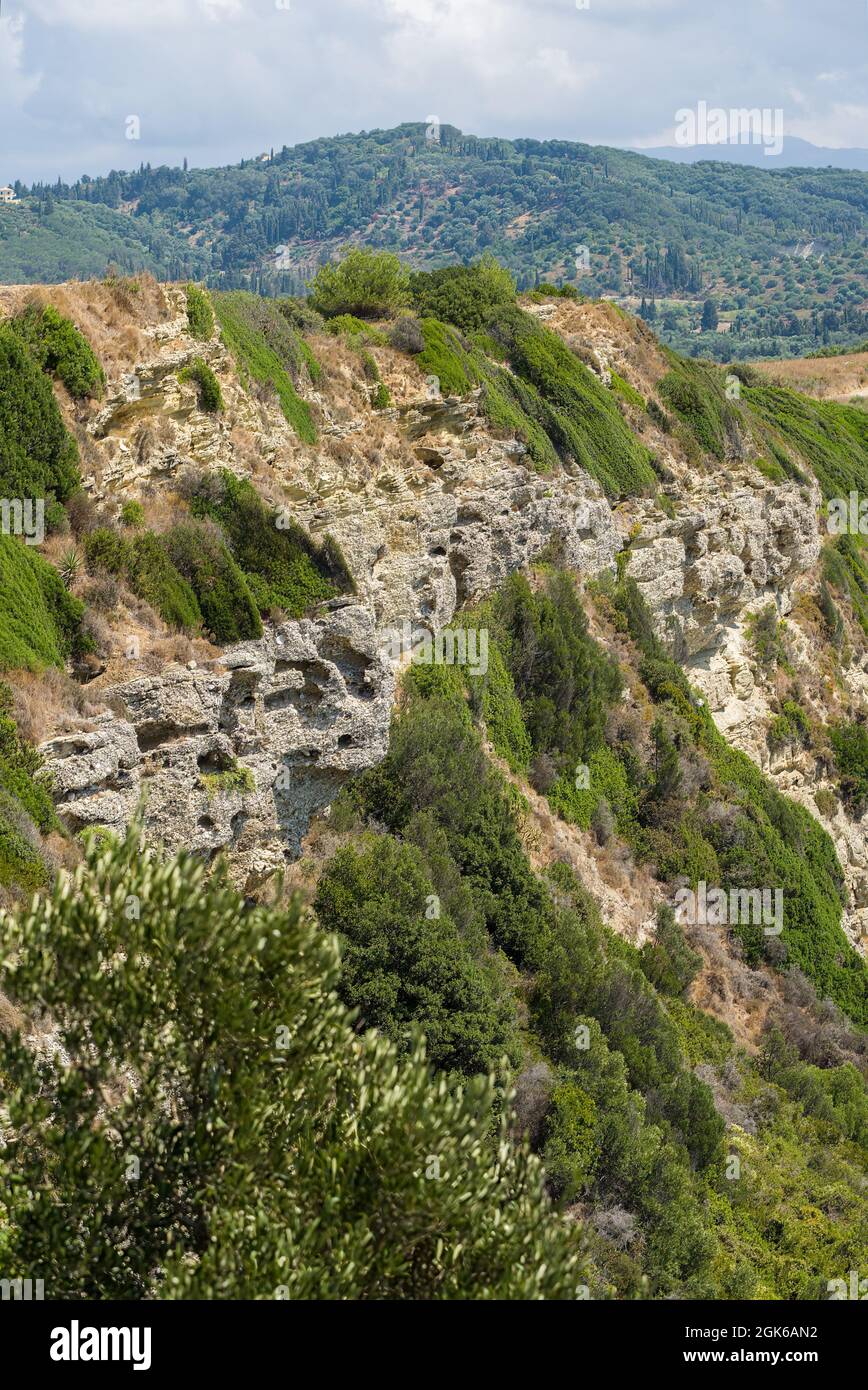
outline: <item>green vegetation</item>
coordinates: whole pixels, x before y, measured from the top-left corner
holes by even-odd
[[[359,1036],[338,997],[339,965],[336,944],[292,906],[285,910],[246,906],[219,868],[212,874],[194,858],[161,861],[133,836],[123,845],[89,843],[85,865],[19,919],[0,915],[1,989],[23,1013],[46,1009],[57,1022],[60,1044],[76,1065],[49,1074],[19,1033],[0,1034],[0,1066],[10,1127],[0,1164],[8,1221],[8,1268],[38,1271],[57,1298],[272,1298],[345,1300],[576,1299],[587,1272],[576,1233],[552,1210],[542,1191],[540,1162],[508,1139],[502,1095],[493,1077],[479,1077],[455,1092],[431,1074],[421,1046],[402,1058],[392,1043],[372,1033]],[[111,1126],[102,1123],[106,1095],[112,1095]]]
[[[533,463],[543,472],[569,456],[596,479],[611,497],[656,490],[656,481],[647,450],[640,445],[624,420],[612,395],[564,344],[562,340],[514,305],[499,309],[487,321],[485,336],[471,345],[458,330],[434,318],[422,318],[421,325],[425,348],[417,360],[422,371],[437,378],[443,395],[464,395],[477,385],[483,386],[482,406],[493,429],[516,435],[525,443]],[[490,358],[495,353],[509,362],[510,372]]]
[[[193,521],[177,523],[162,539],[173,566],[188,583],[196,597],[206,630],[219,646],[261,637],[263,631],[259,612],[244,575],[225,544],[219,528],[209,521]]]
[[[860,538],[845,534],[826,544],[822,553],[824,581],[848,601],[863,631],[868,635],[868,564]],[[832,623],[832,632],[842,635],[827,604],[828,622]]]
[[[310,286],[310,298],[312,307],[327,318],[339,315],[351,315],[357,318],[376,318],[385,316],[403,307],[408,299],[409,275],[396,255],[356,247],[346,251],[339,264],[328,263],[320,268]]]
[[[834,750],[841,797],[847,804],[851,814],[860,819],[868,807],[868,727],[863,723],[840,723],[829,730],[830,741]]]
[[[34,779],[42,767],[40,757],[34,749],[20,738],[14,721],[12,692],[6,682],[0,682],[0,886],[26,892],[34,891],[48,883],[48,871],[39,850],[38,832],[46,833],[59,828],[51,798],[44,784]]]
[[[501,594],[465,619],[490,627],[493,659],[485,678],[447,667],[413,666],[386,760],[352,789],[357,829],[323,874],[317,908],[323,926],[342,934],[350,967],[345,997],[395,1039],[430,1017],[442,1036],[448,976],[437,965],[457,923],[470,958],[498,967],[493,978],[513,992],[514,1044],[521,1048],[517,1111],[544,1161],[551,1194],[601,1214],[589,1247],[598,1279],[630,1298],[648,1278],[652,1297],[822,1297],[831,1265],[865,1235],[860,1198],[867,1098],[853,1065],[818,1066],[791,1056],[773,1072],[736,1055],[730,1031],[684,998],[702,962],[670,909],[661,909],[655,935],[639,953],[604,928],[592,901],[566,864],[555,864],[544,881],[532,872],[521,846],[522,802],[486,759],[473,717],[513,767],[550,759],[549,780],[582,752],[591,766],[588,795],[598,807],[604,789],[619,813],[616,833],[662,874],[729,885],[782,884],[788,972],[808,987],[797,966],[861,1021],[865,1020],[865,972],[839,927],[843,883],[831,843],[808,813],[778,795],[748,759],[726,747],[677,666],[663,655],[634,585],[601,590],[598,602],[638,644],[642,678],[656,710],[649,738],[619,704],[620,676],[591,638],[569,581],[550,572],[540,588],[514,576]],[[713,1073],[734,1118],[726,1151],[743,1155],[741,1177],[734,1183],[721,1147],[722,1123],[695,1066]],[[468,1042],[466,1011],[460,993],[451,1018],[461,1047]],[[785,1165],[789,1182],[768,1181],[773,1154]],[[453,1049],[444,1050],[438,1065],[461,1069]],[[745,950],[755,960],[758,944],[745,929]],[[442,917],[425,918],[432,902]]]
[[[413,1051],[411,1025],[424,1020],[428,1057],[436,1068],[469,1076],[495,1068],[505,1054],[516,1053],[514,1004],[486,954],[487,940],[469,893],[452,882],[446,838],[429,817],[420,817],[411,829],[410,844],[380,834],[337,853],[320,879],[315,906],[321,926],[339,935],[342,956],[341,997],[350,1009],[358,1010],[360,1027],[376,1027],[405,1051]]]
[[[77,447],[73,438],[66,430],[49,382],[16,332],[5,324],[0,324],[0,496],[7,498],[42,498],[52,494],[64,502],[80,484]]]
[[[140,529],[145,523],[145,514],[143,504],[136,500],[131,500],[123,504],[120,514],[121,525],[131,529]]]
[[[611,498],[656,489],[656,478],[645,450],[630,431],[610,393],[557,336],[516,307],[499,310],[489,324],[489,333],[502,344],[513,370],[540,395],[546,406],[540,421],[561,457],[569,455],[599,482]]]
[[[319,545],[302,528],[283,513],[275,513],[264,504],[251,484],[223,469],[218,477],[207,475],[191,479],[189,489],[191,508],[195,516],[209,517],[220,525],[261,612],[282,609],[291,617],[301,617],[312,605],[341,593],[354,592],[354,582],[337,542],[328,534]]]
[[[130,539],[108,528],[98,528],[84,537],[85,560],[89,573],[95,574],[102,570],[125,579],[133,593],[152,606],[170,628],[194,633],[202,627],[203,617],[193,588],[180,573],[170,558],[164,538],[146,530]]]
[[[0,589],[3,599],[0,609],[0,670],[39,670],[49,666],[62,667],[67,658],[86,649],[86,639],[81,629],[84,605],[68,593],[58,572],[22,541],[17,538],[0,533]]]
[[[348,243],[396,253],[423,269],[468,264],[486,252],[511,271],[523,292],[617,296],[638,303],[671,345],[688,355],[733,359],[793,355],[866,338],[866,282],[861,241],[866,204],[865,174],[837,169],[763,169],[721,164],[676,165],[625,151],[561,141],[482,139],[443,125],[437,144],[426,139],[424,123],[285,146],[266,161],[250,160],[212,171],[149,166],[65,185],[36,185],[16,208],[0,209],[0,279],[8,283],[86,277],[114,262],[125,272],[148,267],[163,279],[205,278],[215,286],[298,296],[304,288],[311,242],[335,255]],[[705,300],[712,299],[729,332],[700,329]],[[792,253],[807,237],[821,236],[824,254],[803,258]],[[579,277],[575,266],[577,228],[588,243],[589,265]],[[272,259],[276,244],[287,247],[277,267]]]
[[[474,332],[485,328],[496,309],[516,302],[516,286],[512,275],[489,254],[472,266],[451,266],[431,272],[411,274],[409,283],[413,304],[422,315],[450,323],[466,332]]]
[[[701,448],[719,460],[725,458],[727,443],[737,438],[739,427],[739,416],[731,402],[727,400],[724,390],[723,372],[704,363],[690,362],[670,352],[671,371],[659,382],[658,390],[665,404],[687,425]]]
[[[310,353],[277,305],[250,293],[233,292],[214,295],[215,308],[225,342],[235,358],[242,379],[248,387],[253,382],[274,392],[285,417],[301,440],[307,443],[316,443],[317,435],[308,406],[295,389],[302,367],[309,363]]]
[[[202,341],[209,341],[213,336],[215,324],[214,314],[209,294],[202,288],[194,284],[188,284],[186,288],[186,300],[188,327],[191,336]]]
[[[253,792],[256,788],[255,778],[251,771],[234,760],[232,765],[214,772],[203,772],[200,776],[201,784],[210,797],[225,794],[237,793],[242,794]]]
[[[26,345],[34,360],[47,373],[58,378],[74,398],[100,397],[105,389],[105,374],[89,343],[70,321],[62,316],[53,306],[31,304],[9,324]]]
[[[184,382],[191,380],[197,383],[200,408],[207,413],[216,413],[224,411],[224,403],[219,381],[210,366],[201,358],[196,358],[185,366],[179,374],[179,381]]]
[[[353,315],[344,313],[328,319],[324,324],[325,330],[330,336],[348,338],[355,346],[372,345],[383,346],[388,341],[386,335],[372,325]]]

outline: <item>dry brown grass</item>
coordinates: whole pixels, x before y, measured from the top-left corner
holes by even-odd
[[[854,353],[831,358],[783,359],[756,362],[752,364],[759,372],[773,382],[777,382],[819,399],[847,402],[853,397],[868,396],[868,353]]]
[[[16,672],[12,685],[14,700],[14,716],[20,734],[28,742],[38,744],[60,733],[74,731],[96,715],[102,706],[94,702],[87,687],[83,687],[60,670],[50,668],[41,673]]]

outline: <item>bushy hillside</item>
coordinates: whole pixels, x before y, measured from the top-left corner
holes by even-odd
[[[488,249],[515,272],[524,290],[546,280],[567,280],[590,294],[626,295],[637,309],[643,298],[661,333],[687,352],[718,350],[729,357],[800,352],[829,341],[852,341],[865,333],[863,251],[868,175],[840,170],[761,170],[721,164],[673,165],[624,151],[558,141],[479,139],[446,126],[426,134],[425,126],[405,125],[397,129],[319,140],[223,169],[187,171],[143,166],[140,171],[31,191],[24,208],[0,212],[0,279],[52,279],[104,269],[107,264],[207,276],[211,285],[296,293],[320,261],[347,242],[394,249],[422,268],[472,259]],[[707,298],[712,298],[731,331],[694,337]],[[796,252],[816,241],[818,254],[803,257]]]
[[[741,365],[731,370],[681,357],[613,304],[591,305],[551,285],[524,295],[494,258],[430,273],[363,249],[317,276],[309,300],[117,278],[36,298],[13,292],[0,340],[9,409],[0,424],[4,484],[47,498],[44,543],[0,537],[0,1097],[8,1133],[0,1157],[0,1243],[5,1261],[42,1271],[54,1295],[80,1298],[595,1299],[820,1299],[859,1262],[866,1243],[868,968],[859,944],[868,758],[863,711],[868,575],[861,537],[823,535],[823,502],[867,486],[868,442],[858,408],[807,398]],[[692,919],[679,905],[708,888],[736,904],[733,920]],[[407,615],[429,645],[388,654]],[[770,921],[743,910],[754,891],[778,904]]]

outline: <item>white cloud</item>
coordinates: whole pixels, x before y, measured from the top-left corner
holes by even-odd
[[[19,178],[74,176],[140,162],[226,163],[268,147],[334,133],[424,120],[430,112],[470,132],[621,144],[670,142],[677,110],[702,100],[725,107],[784,107],[788,131],[821,144],[868,144],[863,110],[868,47],[868,14],[854,20],[854,0],[729,0],[725,7],[688,0],[592,0],[588,10],[576,10],[574,0],[290,0],[278,9],[277,0],[17,0],[29,23],[13,32],[8,15],[0,24],[0,106],[6,146],[13,151]],[[142,141],[132,145],[124,139],[124,119],[133,112],[142,116]]]

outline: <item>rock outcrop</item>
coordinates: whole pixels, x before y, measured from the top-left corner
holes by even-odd
[[[382,654],[369,610],[354,604],[343,604],[321,619],[286,623],[269,630],[263,638],[227,650],[211,670],[171,665],[161,675],[139,675],[100,692],[111,711],[98,717],[89,731],[55,738],[41,747],[62,814],[73,830],[100,825],[120,834],[141,805],[148,834],[173,850],[190,849],[209,858],[228,851],[235,881],[251,892],[297,853],[311,816],[331,802],[347,778],[379,761],[386,752],[395,681],[394,669]]]

